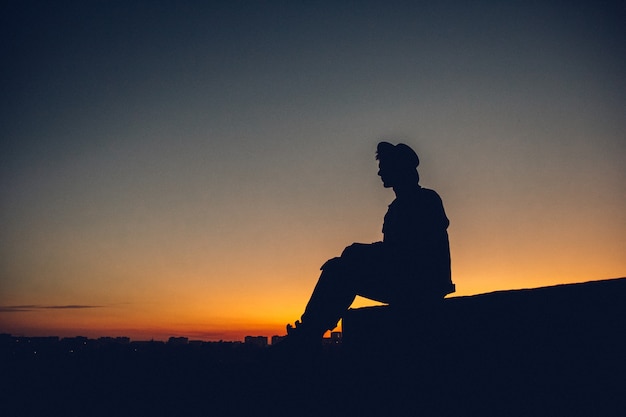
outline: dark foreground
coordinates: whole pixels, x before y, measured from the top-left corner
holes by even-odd
[[[381,415],[472,416],[476,415],[611,416],[626,415],[626,395],[626,279],[543,290],[501,293],[453,299],[442,322],[447,328],[425,334],[413,329],[391,327],[389,333],[372,335],[372,341],[335,346],[315,353],[289,356],[250,346],[214,345],[210,347],[147,345],[138,350],[127,345],[70,352],[60,349],[29,354],[4,348],[0,356],[1,403],[0,416],[62,415],[67,416],[238,416],[249,415],[334,416]]]

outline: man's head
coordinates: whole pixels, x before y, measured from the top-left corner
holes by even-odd
[[[383,182],[384,188],[395,187],[408,184],[411,185],[419,183],[419,176],[417,170],[419,163],[418,155],[407,145],[402,143],[395,145],[382,141],[377,146],[376,158],[379,162],[379,170],[378,174]]]

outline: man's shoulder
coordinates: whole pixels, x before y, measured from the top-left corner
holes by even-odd
[[[399,198],[394,199],[389,206],[390,209],[403,207],[424,206],[442,205],[442,201],[438,193],[431,189],[419,187],[413,193],[409,193]]]
[[[420,187],[420,192],[421,198],[433,199],[434,200],[441,201],[439,194],[435,191],[431,189],[422,187],[421,189]]]

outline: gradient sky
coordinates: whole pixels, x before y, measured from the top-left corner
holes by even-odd
[[[285,324],[298,318],[317,279],[320,265],[352,242],[381,241],[382,219],[394,194],[381,186],[373,153],[381,137],[410,144],[420,155],[421,184],[440,193],[449,216],[453,274],[459,295],[626,276],[626,13],[622,2],[585,1],[427,2],[137,2],[119,1],[35,2],[7,1],[1,5],[0,200],[0,331],[21,335],[125,335],[140,339],[180,336],[206,340],[241,340],[244,335],[282,335]]]

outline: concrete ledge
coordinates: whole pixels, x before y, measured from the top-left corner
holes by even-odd
[[[446,347],[457,347],[476,352],[497,352],[501,350],[522,354],[539,349],[556,353],[564,349],[580,353],[595,352],[599,354],[614,353],[616,348],[626,349],[626,278],[615,279],[521,290],[503,291],[464,297],[452,297],[444,300],[440,311],[426,317],[415,313],[413,318],[408,318],[385,306],[350,309],[343,318],[343,343],[347,351],[377,351],[404,344],[423,345],[431,343]]]

